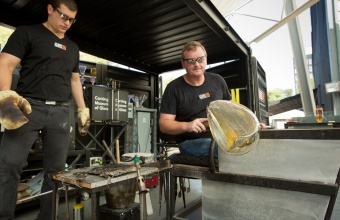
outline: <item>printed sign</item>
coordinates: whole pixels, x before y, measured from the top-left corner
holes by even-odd
[[[89,105],[91,110],[91,119],[94,121],[128,121],[127,113],[128,115],[127,99],[128,91],[119,90],[103,87],[94,86],[94,87],[88,87],[89,93],[88,97],[91,98]]]

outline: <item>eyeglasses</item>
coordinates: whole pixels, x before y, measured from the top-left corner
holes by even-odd
[[[183,59],[183,61],[185,61],[191,64],[195,64],[196,62],[201,63],[204,61],[205,57],[206,56],[201,56],[203,57],[199,57],[195,59],[196,58],[187,59]]]
[[[70,24],[74,24],[76,21],[76,19],[74,18],[69,18],[68,16],[63,13],[62,13],[56,8],[52,6],[60,15],[61,18],[66,21],[68,20],[70,23]]]

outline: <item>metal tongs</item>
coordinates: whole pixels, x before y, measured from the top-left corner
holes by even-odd
[[[137,182],[139,190],[140,211],[140,219],[146,220],[147,219],[146,200],[146,195],[148,192],[148,190],[145,184],[145,182],[144,178],[140,173],[140,164],[141,162],[139,157],[135,157],[135,162],[137,173]]]

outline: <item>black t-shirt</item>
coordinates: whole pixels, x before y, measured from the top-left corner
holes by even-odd
[[[66,36],[62,39],[60,39],[43,25],[38,23],[37,25],[23,26],[18,27],[9,38],[2,52],[5,52],[13,55],[21,59],[21,65],[20,76],[16,89],[17,93],[23,96],[42,100],[65,101],[72,99],[71,86],[71,80],[72,72],[79,72],[79,47]]]
[[[205,72],[205,78],[204,83],[200,86],[193,86],[185,82],[184,77],[182,76],[174,80],[168,84],[166,88],[162,97],[160,113],[176,115],[175,121],[187,122],[191,121],[197,118],[207,118],[206,109],[210,102],[216,100],[230,100],[231,96],[226,83],[222,76],[214,73]],[[199,138],[201,134],[191,133],[184,133],[186,134],[177,135],[175,139],[179,142],[189,139]]]

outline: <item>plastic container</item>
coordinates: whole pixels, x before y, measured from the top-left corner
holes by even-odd
[[[81,198],[79,194],[77,194],[76,197],[76,203],[73,207],[73,220],[84,220],[84,206],[85,205],[81,204]]]

